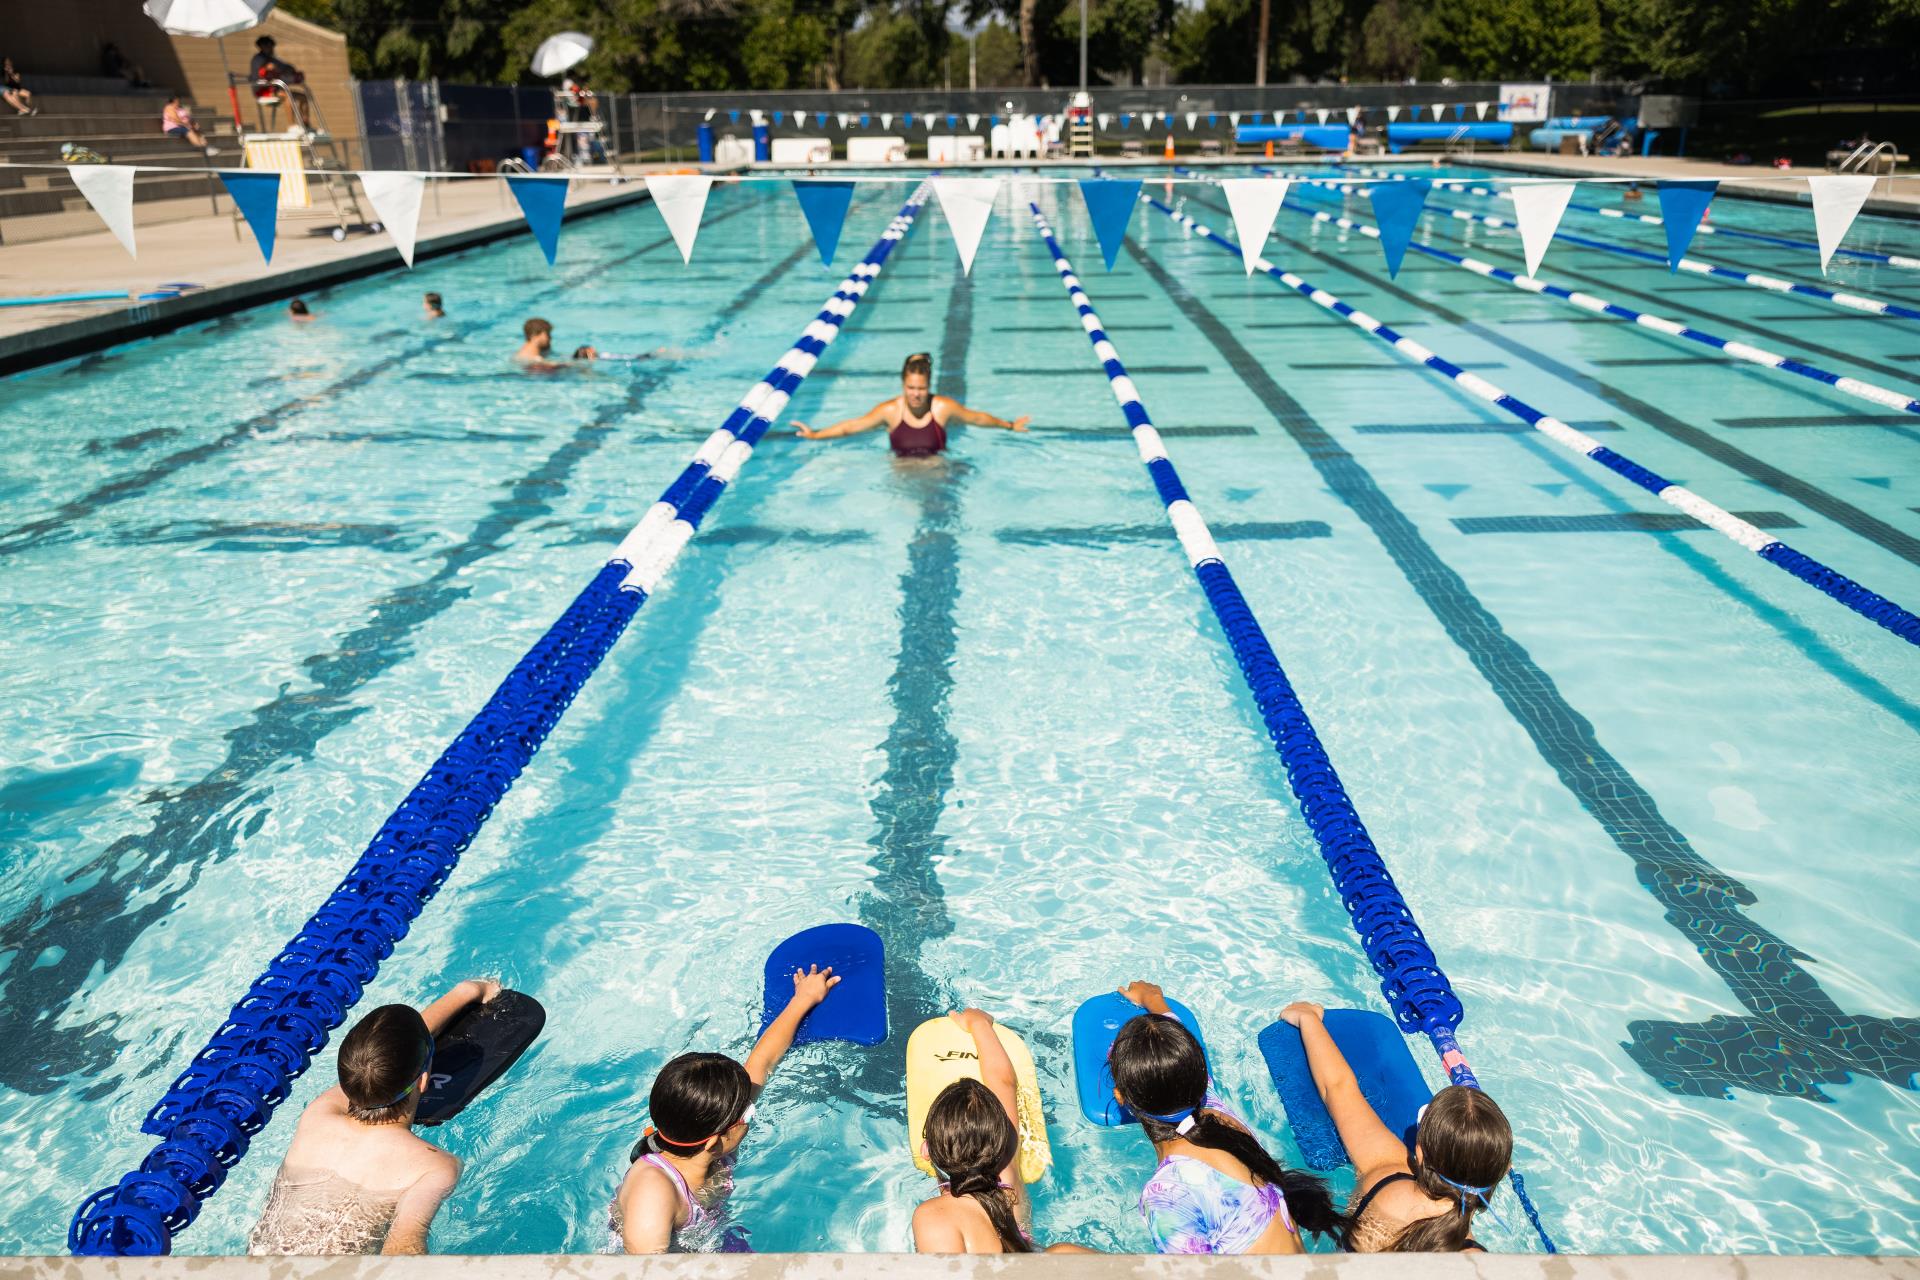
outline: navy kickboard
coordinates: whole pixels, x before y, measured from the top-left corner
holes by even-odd
[[[1322,1022],[1356,1075],[1364,1096],[1387,1127],[1411,1147],[1419,1110],[1431,1097],[1431,1092],[1407,1045],[1407,1038],[1389,1017],[1374,1011],[1326,1009]],[[1256,1038],[1306,1163],[1315,1170],[1333,1169],[1348,1163],[1348,1155],[1312,1079],[1299,1030],[1284,1022],[1275,1022]]]
[[[1115,990],[1088,999],[1075,1012],[1072,1022],[1072,1044],[1076,1092],[1085,1117],[1097,1125],[1112,1127],[1136,1123],[1134,1115],[1113,1097],[1114,1084],[1107,1060],[1109,1051],[1122,1025],[1145,1011]],[[1201,1042],[1204,1052],[1205,1043],[1197,1017],[1185,1005],[1170,999],[1166,1002],[1175,1015]]]
[[[766,960],[762,1032],[790,1001],[793,990],[792,976],[812,966],[830,967],[839,980],[825,1000],[806,1015],[795,1037],[795,1045],[835,1039],[876,1046],[887,1038],[883,942],[874,931],[858,924],[838,923],[809,928],[782,941]]]
[[[424,1126],[439,1125],[455,1117],[522,1056],[542,1031],[546,1018],[545,1009],[530,995],[503,989],[490,1003],[475,1002],[460,1010],[436,1038],[429,1086],[418,1107],[413,1124]]]

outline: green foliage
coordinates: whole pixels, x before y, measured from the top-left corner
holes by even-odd
[[[1426,57],[1420,60],[1419,74],[1428,78],[1448,76],[1472,81],[1531,78],[1584,79],[1600,66],[1602,47],[1599,0],[1427,0],[1424,42]]]

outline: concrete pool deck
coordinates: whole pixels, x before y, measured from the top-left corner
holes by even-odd
[[[237,226],[230,214],[210,214],[190,220],[142,225],[136,230],[139,258],[133,260],[107,230],[58,240],[0,246],[0,294],[10,297],[117,290],[148,293],[164,282],[190,281],[202,287],[173,299],[149,303],[60,303],[0,308],[0,375],[174,329],[245,306],[281,298],[383,270],[405,269],[389,234],[355,233],[338,243],[330,238],[323,222],[281,217],[272,263],[264,262],[250,232]],[[477,177],[432,184],[422,200],[415,262],[528,231],[523,217],[504,181]],[[647,198],[645,183],[637,176],[620,183],[599,180],[574,183],[568,197],[568,217],[622,207]]]
[[[150,1259],[23,1258],[0,1267],[7,1280],[125,1280],[148,1277],[205,1280],[374,1280],[398,1275],[415,1280],[712,1280],[937,1280],[1246,1280],[1597,1280],[1920,1280],[1920,1257],[1883,1257],[1616,1255],[1310,1255],[1287,1258],[1027,1255],[970,1257],[818,1253],[814,1254],[617,1256],[577,1255],[440,1256],[420,1258],[296,1258],[190,1257]]]
[[[1631,157],[1572,156],[1518,152],[1450,153],[1442,157],[1378,157],[1360,163],[1418,164],[1427,161],[1584,179],[1717,180],[1723,193],[1811,208],[1805,177],[1828,175],[1826,170],[1807,168],[1781,171],[1762,166],[1733,167],[1723,162],[1671,156]],[[1880,179],[1865,206],[1864,212],[1920,220],[1920,175],[1906,174]]]

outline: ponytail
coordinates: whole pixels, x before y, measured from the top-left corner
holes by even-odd
[[[1392,1252],[1456,1252],[1468,1247],[1475,1215],[1483,1208],[1491,1208],[1491,1199],[1511,1165],[1512,1135],[1509,1123],[1496,1102],[1481,1090],[1451,1085],[1435,1095],[1420,1118],[1411,1170],[1418,1189],[1431,1200],[1451,1206],[1438,1214],[1409,1222],[1386,1248]]]
[[[979,1168],[951,1174],[947,1189],[953,1197],[971,1196],[986,1214],[1000,1242],[1003,1251],[1011,1253],[1029,1253],[1034,1251],[1034,1245],[1021,1230],[1013,1207],[1011,1193],[999,1183],[1000,1167],[989,1169]]]
[[[946,1179],[946,1190],[954,1197],[971,1196],[987,1215],[1005,1253],[1029,1253],[1035,1248],[1019,1226],[1011,1192],[1000,1182],[1001,1175],[1017,1158],[1019,1133],[999,1099],[979,1080],[964,1077],[945,1087],[929,1108],[923,1128],[927,1157]]]
[[[1310,1174],[1286,1168],[1271,1156],[1251,1133],[1204,1105],[1209,1081],[1204,1052],[1196,1038],[1176,1019],[1145,1014],[1122,1026],[1109,1058],[1118,1090],[1153,1142],[1164,1143],[1178,1139],[1232,1156],[1247,1168],[1259,1183],[1280,1189],[1290,1217],[1301,1229],[1323,1235],[1337,1235],[1346,1229],[1346,1219],[1338,1212],[1326,1182]]]

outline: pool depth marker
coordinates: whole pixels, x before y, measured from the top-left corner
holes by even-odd
[[[663,575],[870,287],[895,246],[908,234],[927,194],[920,187],[779,363],[748,393],[565,612],[533,646],[388,819],[336,889],[268,967],[143,1122],[143,1130],[163,1138],[134,1171],[83,1201],[69,1228],[72,1253],[126,1256],[168,1253],[173,1236],[191,1224],[303,1073],[423,908],[454,870],[459,857]]]
[[[1394,348],[1399,353],[1447,377],[1465,391],[1509,413],[1562,446],[1618,474],[1769,562],[1913,645],[1920,646],[1920,617],[1795,549],[1691,491],[1654,473],[1561,421],[1526,404],[1481,377],[1463,369],[1329,293],[1261,258],[1255,261],[1256,269]],[[1141,198],[1188,230],[1237,255],[1237,245],[1152,196]]]

